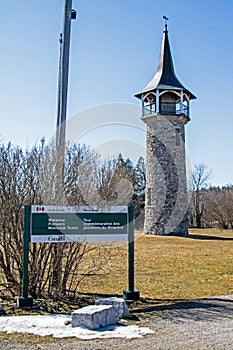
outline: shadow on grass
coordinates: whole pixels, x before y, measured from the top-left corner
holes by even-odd
[[[95,300],[99,298],[103,298],[116,297],[121,298],[123,297],[121,293],[121,295],[115,294],[99,293],[80,292],[78,295],[78,298],[87,297],[85,298],[93,299]]]
[[[223,241],[233,241],[233,238],[228,237],[214,236],[206,235],[192,234],[187,235],[189,236],[185,236],[189,239],[206,240],[214,240],[218,241],[216,240]]]
[[[169,319],[173,319],[177,322],[182,322],[188,319],[196,321],[214,321],[222,319],[233,319],[233,298],[221,297],[216,298],[207,298],[188,301],[174,300],[157,300],[157,301],[148,299],[144,301],[145,307],[137,307],[130,310],[130,312],[134,313],[139,316],[141,314],[155,315],[155,316],[164,318]],[[147,302],[149,306],[146,306]],[[155,305],[151,305],[152,302]]]

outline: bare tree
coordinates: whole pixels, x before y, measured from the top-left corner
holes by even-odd
[[[63,191],[58,196],[56,187],[58,173],[56,145],[52,143],[47,146],[43,139],[39,145],[34,147],[30,150],[24,151],[20,147],[15,147],[11,144],[0,146],[0,272],[2,277],[0,281],[13,295],[21,293],[23,260],[23,205],[41,204],[46,205],[123,205],[136,204],[138,196],[134,198],[135,192],[144,197],[144,164],[141,160],[141,169],[136,171],[130,159],[124,159],[121,155],[100,165],[98,154],[92,148],[82,145],[67,145],[65,154]],[[109,252],[109,245],[81,243],[61,243],[56,246],[56,254],[54,254],[54,245],[45,243],[34,243],[29,246],[29,293],[35,297],[43,295],[51,295],[58,296],[62,293],[76,293],[82,280],[87,276],[101,272],[107,265],[108,260],[113,256]],[[59,269],[59,276],[55,275]]]
[[[104,162],[101,166],[98,175],[98,192],[96,198],[98,205],[130,205],[131,203],[134,190],[133,189],[133,178],[134,170],[130,160],[128,159],[124,160],[123,156],[120,153],[119,156],[110,160]]]
[[[13,295],[21,293],[22,277],[23,233],[23,205],[42,204],[46,205],[53,204],[56,199],[55,189],[56,168],[55,163],[56,157],[54,145],[46,146],[43,141],[39,147],[34,147],[29,151],[23,152],[21,148],[10,145],[0,147],[0,271],[3,279],[2,283]],[[68,292],[76,293],[79,284],[85,276],[97,273],[105,267],[110,255],[106,254],[107,246],[95,245],[84,243],[78,243],[60,244],[58,254],[62,259],[61,282],[54,291],[53,284],[56,262],[54,262],[52,244],[35,243],[30,245],[29,256],[29,291],[34,297],[44,294],[52,294],[57,295]],[[77,205],[85,203],[85,191],[94,186],[93,181],[95,177],[95,167],[97,156],[94,151],[87,147],[74,145],[68,147],[66,152],[64,194],[60,199],[62,204]]]
[[[2,145],[0,149],[0,267],[3,273],[5,280],[6,287],[13,288],[18,291],[19,291],[21,285],[20,282],[22,278],[22,250],[23,245],[22,241],[23,219],[22,207],[26,201],[29,194],[28,187],[28,182],[25,177],[26,173],[27,165],[26,159],[23,154],[21,148],[14,148],[10,143],[6,146]]]
[[[208,218],[210,222],[214,225],[224,229],[233,229],[233,186],[229,185],[221,188],[217,187],[209,188],[209,198],[207,202],[207,206]]]
[[[191,224],[195,225],[198,229],[202,227],[202,219],[205,209],[205,203],[206,199],[205,197],[206,193],[205,189],[207,189],[212,175],[212,171],[208,169],[207,165],[201,163],[199,164],[195,164],[192,172],[190,177],[189,186],[192,193],[192,197],[190,205],[189,214]]]

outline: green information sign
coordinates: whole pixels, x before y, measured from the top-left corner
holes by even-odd
[[[105,241],[124,241],[128,239],[128,227],[129,219],[128,206],[92,207],[83,206],[79,207],[75,206],[70,207],[60,206],[34,206],[31,207],[30,224],[30,240],[32,243],[37,242],[67,242],[84,241],[88,242]]]
[[[33,306],[33,298],[28,295],[28,270],[29,248],[29,243],[44,242],[56,243],[73,242],[92,242],[119,241],[128,240],[128,281],[129,289],[123,291],[124,298],[128,300],[139,300],[139,291],[134,290],[134,239],[133,206],[86,207],[67,206],[44,206],[35,205],[24,207],[24,245],[23,254],[23,278],[22,295],[17,298],[18,307]]]

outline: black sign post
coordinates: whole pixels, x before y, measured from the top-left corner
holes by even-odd
[[[17,297],[17,306],[20,307],[29,307],[33,306],[33,297],[28,295],[28,272],[29,252],[30,232],[31,211],[31,206],[26,205],[25,207],[24,205],[24,229],[23,250],[23,277],[22,292],[23,290],[22,296]]]
[[[138,290],[134,290],[134,209],[133,205],[128,207],[129,213],[129,221],[128,226],[129,224],[128,241],[128,290],[124,290],[123,292],[123,296],[125,300],[135,300],[133,301],[139,300],[140,296],[140,294]]]

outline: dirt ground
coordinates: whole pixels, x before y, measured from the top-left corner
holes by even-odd
[[[16,349],[51,350],[81,350],[133,349],[177,350],[181,349],[190,350],[201,350],[210,349],[233,350],[233,296],[221,296],[205,299],[200,299],[188,302],[179,302],[166,306],[160,307],[146,304],[139,309],[130,311],[133,317],[130,323],[148,327],[154,331],[154,334],[150,334],[142,337],[133,339],[119,338],[90,340],[86,341],[73,338],[49,341],[41,337],[36,337],[32,335],[26,338],[21,335],[7,335],[0,338],[0,348],[4,350]]]

